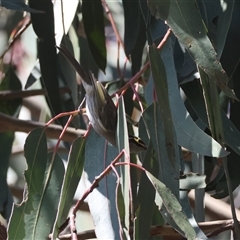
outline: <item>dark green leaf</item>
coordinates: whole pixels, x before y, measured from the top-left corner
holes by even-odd
[[[9,227],[9,239],[45,239],[50,232],[56,216],[58,201],[60,197],[60,190],[62,183],[64,172],[64,167],[61,159],[56,154],[53,165],[51,164],[53,155],[51,154],[47,155],[47,144],[45,130],[44,128],[33,129],[26,140],[24,150],[28,168],[25,174],[26,181],[28,186],[25,198],[20,206],[16,205],[15,204]]]
[[[182,85],[182,88],[187,97],[188,100],[194,110],[198,116],[207,127],[209,127],[208,122],[205,105],[204,104],[204,100],[200,84],[198,81],[193,81],[186,84]],[[227,145],[231,147],[234,151],[240,154],[240,133],[238,130],[222,110],[222,116],[224,135],[225,141]]]
[[[82,10],[84,27],[90,49],[95,61],[100,69],[104,72],[105,72],[106,64],[106,53],[105,34],[104,23],[103,8],[100,0],[83,0],[82,5]]]
[[[124,36],[124,44],[126,56],[127,56],[131,55],[132,65],[132,75],[135,75],[140,69],[142,61],[143,48],[146,42],[146,27],[144,23],[142,14],[141,13],[140,6],[138,1],[127,0],[123,0],[124,16],[124,20],[125,25],[124,27],[125,31]]]
[[[120,153],[124,148],[126,152],[121,159],[122,162],[130,162],[129,140],[127,126],[126,120],[125,109],[123,98],[124,97],[120,97],[118,101],[119,104],[118,109],[117,133],[116,137],[117,139],[117,145]],[[130,225],[129,218],[130,213],[129,210],[130,203],[132,206],[131,200],[129,196],[129,192],[131,192],[130,175],[130,167],[129,165],[125,165],[120,167],[120,172],[121,180],[120,178],[122,195],[124,202],[124,213],[123,226],[125,237],[129,238],[128,234]]]
[[[175,130],[177,136],[177,140],[179,145],[184,147],[191,151],[198,153],[202,155],[207,156],[222,157],[228,154],[221,146],[221,145],[208,135],[201,130],[195,123],[187,111],[185,107],[182,99],[180,95],[175,68],[173,56],[173,50],[172,45],[170,40],[168,40],[162,50],[161,54],[165,67],[167,75],[169,94],[169,98]]]
[[[239,68],[240,52],[240,48],[238,48],[238,45],[240,41],[240,35],[238,29],[238,24],[240,21],[240,16],[239,11],[240,7],[240,3],[239,1],[225,1],[220,3],[224,5],[227,2],[227,3],[231,2],[226,11],[229,13],[232,4],[235,4],[234,5],[231,22],[229,28],[227,35],[227,39],[226,40],[221,58],[221,62],[229,77],[232,77],[235,71],[238,75],[239,75]],[[233,83],[234,91],[239,99],[240,95],[236,92],[238,87],[235,87],[239,78],[239,76],[233,78],[234,85]],[[217,31],[225,31],[225,29],[220,27]],[[220,36],[219,37],[219,41],[221,41]],[[230,22],[230,18],[228,21]]]
[[[155,200],[160,210],[162,208],[162,204],[164,205],[167,210],[167,211],[180,229],[184,232],[188,240],[195,240],[196,238],[196,234],[194,230],[190,224],[186,216],[182,211],[182,208],[180,204],[176,198],[171,192],[162,182],[155,178],[152,174],[147,171],[146,170],[146,174],[149,179],[156,190],[156,198]]]
[[[217,26],[217,37],[216,42],[218,58],[220,58],[222,54],[226,40],[229,28],[231,22],[234,5],[235,2],[231,0],[227,0],[223,2],[220,1],[219,4],[221,5],[220,9],[220,13],[218,17]]]
[[[178,196],[179,192],[178,183],[176,180],[177,179],[179,174],[177,170],[173,168],[168,156],[166,146],[166,142],[164,132],[164,125],[160,109],[158,104],[154,103],[148,107],[144,112],[143,115],[143,119],[146,125],[146,128],[150,136],[150,139],[154,148],[156,153],[156,157],[159,164],[159,173],[158,177],[163,183],[167,185],[176,196]]]
[[[55,41],[54,22],[53,4],[51,0],[42,1],[34,0],[30,0],[29,5],[34,8],[41,10],[45,12],[44,14],[31,14],[31,18],[34,31],[38,37],[38,54],[42,76],[41,80],[42,84],[47,90],[47,101],[53,115],[54,116],[62,112],[60,95],[59,90],[58,76],[57,65],[57,58],[55,45],[56,45]],[[63,125],[65,121],[62,117],[59,121]]]
[[[85,152],[85,138],[79,138],[74,141],[70,150],[66,170],[64,177],[64,179],[61,191],[61,198],[58,207],[58,211],[54,226],[52,233],[53,233],[53,239],[56,239],[58,232],[59,227],[61,226],[64,220],[65,220],[72,205],[73,199],[75,193],[81,177],[82,175],[83,168],[84,164]]]
[[[139,184],[138,198],[137,211],[136,209],[137,216],[135,221],[134,230],[134,235],[135,233],[134,239],[148,239],[149,237],[150,228],[152,223],[153,213],[155,204],[154,199],[155,201],[155,190],[152,186],[145,174],[142,173],[141,176]],[[143,166],[144,168],[150,172],[155,176],[158,176],[159,172],[159,164],[155,155],[155,152],[151,143],[150,143],[144,157]]]
[[[78,88],[76,78],[76,73],[69,62],[62,54],[58,54],[58,57],[60,68],[61,73],[64,79],[64,85],[68,87],[71,90],[70,97],[73,107],[73,108],[66,109],[66,111],[70,111],[74,110],[77,106],[78,102]],[[74,56],[73,46],[70,40],[67,36],[63,36],[63,39],[61,44]]]
[[[87,37],[79,36],[78,41],[79,39],[79,48],[81,49],[80,58],[80,63],[83,68],[83,69],[87,70],[90,69],[92,73],[93,72],[95,76],[98,76],[99,68],[95,61],[93,56],[92,56],[88,41],[86,38]]]
[[[65,112],[73,111],[78,108],[79,101],[79,97],[78,90],[79,90],[76,79],[76,73],[74,69],[71,65],[69,61],[62,54],[58,54],[58,74],[59,86],[62,87],[68,87],[70,91],[70,92],[62,94],[61,95],[62,110]],[[64,34],[62,41],[61,45],[62,45],[73,55],[74,55],[73,46],[69,38],[65,35]],[[72,122],[71,121],[71,126],[76,127],[74,128],[79,128],[79,116],[75,116]]]
[[[221,90],[229,96],[236,99],[234,92],[227,87],[228,78],[219,61],[216,53],[207,35],[207,30],[204,24],[196,1],[195,0],[187,1],[176,1],[172,0],[162,1],[155,1],[149,0],[148,3],[151,11],[153,15],[166,21],[169,26],[179,40],[188,51],[198,66],[204,70],[209,77],[211,81],[216,81]]]
[[[169,97],[168,83],[165,69],[164,64],[156,47],[150,45],[149,50],[149,55],[151,67],[152,74],[158,102],[160,109],[162,117],[164,127],[165,139],[165,144],[167,151],[168,157],[173,167],[177,170],[179,163],[178,144],[177,145],[176,135],[173,123],[171,110],[170,106]]]

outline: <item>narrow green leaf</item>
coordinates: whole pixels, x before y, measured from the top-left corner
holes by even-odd
[[[64,86],[67,86],[71,91],[71,93],[67,93],[61,96],[64,108],[64,111],[71,111],[75,110],[78,106],[78,100],[79,102],[78,95],[78,89],[76,79],[76,73],[75,71],[72,67],[70,63],[62,54],[58,54],[59,77],[60,84]],[[62,45],[74,56],[73,47],[73,46],[69,38],[65,35],[64,34],[61,44]],[[74,117],[73,121],[75,128],[79,128],[79,117]]]
[[[155,197],[155,190],[152,186],[145,174],[141,174],[141,177],[139,182],[138,199],[137,209],[136,212],[137,216],[135,220],[134,229],[134,239],[148,239],[149,237],[150,228],[152,223],[153,213],[155,202],[154,203]],[[159,165],[152,143],[150,143],[144,157],[143,164],[142,166],[147,170],[157,177],[159,173]]]
[[[52,115],[54,116],[62,112],[61,101],[59,89],[58,75],[57,64],[57,60],[55,36],[55,30],[54,19],[53,4],[51,0],[42,1],[36,0],[29,0],[29,6],[31,7],[46,12],[43,14],[31,14],[31,19],[34,31],[39,38],[37,44],[39,61],[42,75],[41,81],[42,85],[46,88],[47,94],[47,102],[50,108]],[[64,125],[66,118],[60,118],[59,120],[62,125]]]
[[[166,142],[164,132],[164,125],[161,113],[161,111],[158,104],[154,103],[151,105],[144,111],[143,116],[144,121],[146,125],[147,130],[150,136],[150,139],[154,148],[156,152],[156,156],[159,166],[159,173],[158,177],[163,183],[167,185],[176,196],[178,196],[179,192],[178,181],[175,179],[178,179],[179,175],[179,171],[173,168],[173,167],[169,159],[166,148]]]
[[[47,163],[47,145],[45,132],[42,128],[38,128],[33,130],[28,136],[25,143],[24,149],[26,160],[27,158],[28,169],[25,174],[26,181],[28,185],[28,194],[20,206],[15,205],[11,219],[8,233],[10,239],[32,239],[32,234],[27,235],[26,225],[28,216],[30,216],[31,212],[36,213],[36,207],[38,204],[41,197],[42,183],[43,183],[45,171]],[[34,220],[33,220],[30,226],[34,229]],[[34,216],[33,219],[36,219]]]
[[[130,162],[129,140],[127,126],[126,119],[124,102],[123,97],[120,97],[118,101],[119,104],[118,109],[117,133],[117,143],[119,151],[120,152],[124,148],[126,152],[121,159],[122,162]],[[129,233],[128,235],[130,225],[129,218],[130,212],[129,205],[131,208],[132,204],[132,199],[129,197],[133,195],[131,193],[130,172],[130,167],[129,165],[125,165],[120,167],[121,179],[121,186],[122,194],[124,201],[125,214],[124,219],[123,229],[123,233],[125,233],[125,238],[129,238]]]
[[[106,64],[106,51],[105,36],[104,21],[103,8],[100,0],[83,0],[82,5],[82,10],[84,27],[85,31],[88,41],[89,47],[96,63],[100,69],[104,72],[105,72]]]
[[[217,29],[217,37],[216,41],[218,58],[220,58],[222,54],[226,40],[230,24],[231,24],[232,15],[233,11],[235,4],[234,6],[235,1],[229,0],[220,1],[219,2],[221,7],[220,13],[218,18]]]
[[[223,149],[219,143],[218,143],[212,138],[201,130],[196,124],[191,117],[187,111],[182,99],[180,93],[178,86],[177,78],[173,56],[173,50],[171,40],[168,40],[162,49],[161,56],[163,60],[165,67],[167,76],[169,93],[169,97],[172,114],[175,130],[177,137],[178,144],[192,151],[200,154],[205,156],[222,157],[228,155],[228,152]]]
[[[149,46],[149,55],[151,67],[152,74],[156,92],[157,97],[162,117],[164,127],[165,137],[165,144],[167,151],[168,157],[173,167],[177,170],[177,166],[179,166],[179,153],[174,126],[173,123],[172,116],[169,99],[169,95],[167,78],[165,69],[164,64],[160,56],[159,52],[155,46]]]
[[[206,126],[206,127],[210,128],[209,127],[206,110],[204,103],[203,93],[202,92],[200,84],[198,81],[194,81],[186,84],[182,85],[182,88],[187,97],[188,100],[194,110],[198,116]],[[222,110],[221,116],[222,114],[223,127],[225,140],[226,144],[232,148],[236,153],[240,154],[240,133],[229,118],[226,115]]]
[[[131,54],[132,70],[132,75],[135,75],[140,69],[142,63],[142,59],[143,49],[146,42],[146,26],[144,22],[140,7],[140,5],[138,1],[134,1],[124,0],[121,2],[123,3],[124,15],[124,22],[125,26],[124,27],[125,32],[124,37],[124,46],[126,55],[128,58]]]
[[[53,225],[57,211],[57,207],[60,196],[60,190],[62,183],[64,172],[64,167],[61,158],[56,154],[53,165],[51,167],[52,157],[51,153],[48,157],[47,148],[46,136],[44,128],[39,128],[33,130],[26,139],[24,150],[28,168],[25,174],[25,176],[28,188],[27,187],[25,198],[21,204],[22,205],[15,205],[11,218],[8,231],[9,239],[44,239],[48,237]]]
[[[107,174],[104,179],[100,181],[99,185],[88,197],[88,203],[93,220],[95,228],[95,232],[98,239],[121,239],[120,234],[121,229],[120,221],[120,217],[117,209],[116,202],[117,202],[116,195],[116,185],[117,179],[115,174]],[[89,134],[86,141],[85,159],[84,170],[85,171],[84,178],[86,188],[89,188],[96,177],[104,171],[104,170],[112,161],[118,154],[117,148],[109,145],[107,145],[105,139],[101,137],[92,129]],[[120,173],[119,168],[115,168],[119,175]]]
[[[152,13],[156,18],[160,18],[166,21],[169,26],[172,30],[175,35],[187,50],[198,66],[204,70],[209,77],[211,81],[215,81],[218,85],[221,90],[227,95],[232,98],[237,99],[233,91],[229,89],[227,85],[228,77],[226,73],[223,69],[215,51],[207,35],[207,30],[204,24],[196,1],[195,0],[185,1],[179,1],[171,0],[163,1],[159,0],[157,1],[149,0],[148,5]]]
[[[188,240],[195,240],[196,238],[196,234],[194,230],[190,224],[186,216],[182,211],[182,208],[180,204],[176,198],[171,192],[162,182],[155,178],[152,174],[147,171],[146,170],[146,174],[156,190],[157,195],[156,198],[156,203],[159,207],[161,210],[163,204],[167,210],[167,211],[180,229],[184,232]]]
[[[59,228],[66,218],[71,207],[72,206],[73,198],[82,175],[84,163],[85,153],[85,138],[79,138],[75,140],[74,141],[70,150],[67,165],[62,187],[61,192],[61,198],[58,206],[58,210],[57,215],[52,233],[52,239],[56,239],[58,232]]]
[[[75,106],[77,106],[78,100],[77,86],[76,77],[76,73],[75,71],[72,67],[68,59],[61,54],[58,54],[59,66],[60,64],[61,70],[67,85],[71,90],[71,96]],[[74,56],[74,52],[73,45],[71,41],[68,36],[64,35],[61,43],[69,52],[72,56]]]

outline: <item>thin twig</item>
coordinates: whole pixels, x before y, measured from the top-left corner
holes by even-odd
[[[122,157],[125,152],[124,150],[119,153],[119,154],[112,162],[100,175],[96,177],[89,189],[86,190],[81,199],[78,200],[76,204],[73,208],[72,213],[75,214],[77,214],[76,213],[81,205],[82,205],[87,196],[96,188],[97,188],[100,181],[101,180],[111,171],[113,165]]]
[[[59,118],[66,116],[71,116],[69,115],[75,116],[79,114],[80,112],[80,110],[73,110],[75,111],[65,112],[61,113],[49,120],[46,124],[46,126],[50,125],[50,124]]]
[[[59,137],[56,145],[54,149],[54,150],[55,155],[57,151],[60,143],[63,138],[64,135],[66,131],[69,126],[75,115],[70,115],[68,120],[64,127],[64,128]]]
[[[109,18],[109,20],[111,24],[114,31],[115,35],[117,39],[117,40],[123,49],[124,49],[124,44],[120,36],[119,32],[117,28],[113,17],[111,11],[110,11],[108,6],[105,0],[102,0],[102,4]]]
[[[130,85],[135,83],[141,76],[150,66],[150,61],[148,61],[139,72],[134,75],[123,87],[119,89],[116,93],[120,94],[130,86]],[[160,50],[164,45],[170,36],[171,32],[171,29],[168,29],[164,37],[158,46],[157,49]]]

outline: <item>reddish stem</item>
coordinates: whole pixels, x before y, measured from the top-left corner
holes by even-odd
[[[102,0],[102,4],[109,18],[109,20],[111,23],[113,29],[116,36],[117,40],[124,50],[124,45],[119,33],[113,18],[111,11],[109,9],[107,4],[105,0]]]
[[[139,72],[134,75],[124,86],[117,91],[118,94],[120,94],[132,84],[134,84],[140,77],[150,66],[150,61],[148,61]],[[168,29],[164,37],[160,43],[157,48],[159,50],[163,47],[167,40],[170,36],[171,32],[171,29]]]

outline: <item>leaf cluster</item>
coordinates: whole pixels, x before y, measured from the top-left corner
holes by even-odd
[[[33,29],[37,37],[38,62],[28,77],[24,91],[11,63],[4,67],[0,88],[0,186],[3,191],[0,198],[0,213],[8,222],[7,231],[9,239],[28,239],[65,238],[61,235],[67,225],[72,239],[77,239],[81,235],[76,228],[76,213],[86,200],[94,223],[94,234],[99,239],[133,239],[166,238],[166,222],[179,233],[176,237],[182,236],[188,239],[210,239],[212,232],[202,231],[198,225],[188,201],[187,192],[193,189],[202,193],[213,189],[215,198],[231,197],[232,192],[240,183],[238,171],[240,148],[239,104],[238,100],[240,89],[238,84],[239,60],[240,53],[237,45],[239,38],[237,27],[239,15],[239,2],[226,1],[227,9],[220,3],[205,1],[137,1],[123,0],[121,7],[123,14],[114,13],[114,6],[104,0],[83,0],[81,5],[75,4],[67,15],[66,0],[59,8],[50,1],[29,0],[29,6],[22,1],[2,1],[0,6],[14,10],[30,12]],[[97,77],[100,72],[109,73],[111,68],[113,81],[104,84],[110,95],[117,93],[118,119],[116,134],[117,146],[112,146],[92,129],[84,136],[88,125],[85,117],[79,114],[83,110],[76,110],[83,99],[85,92],[76,73],[78,61],[87,72],[91,70]],[[26,184],[22,203],[11,206],[13,201],[6,179],[15,130],[30,132],[25,142],[24,153],[28,167],[24,173]],[[22,98],[39,93],[45,95],[47,104],[56,125],[51,124],[52,120],[43,126],[33,122],[25,122],[17,119],[22,105]],[[133,155],[129,150],[129,133],[138,135],[147,146],[146,150]],[[105,33],[106,28],[113,31],[118,56],[113,56],[116,60],[114,68],[109,62],[111,36]],[[84,181],[86,188],[75,204],[74,197],[80,180]],[[66,167],[58,149],[61,139],[68,152]],[[124,21],[124,34],[123,41],[116,24],[118,14]],[[119,48],[123,48],[125,56],[130,65],[127,72],[125,67],[126,63],[119,61]],[[192,153],[192,162],[189,171],[183,155],[185,150]],[[70,60],[58,51],[61,44],[73,56]],[[42,90],[37,92],[28,89],[40,79]],[[53,151],[48,149],[48,138],[58,138]],[[152,230],[154,225],[162,226],[165,230],[158,232],[155,237]],[[22,33],[18,31],[8,48],[10,49]],[[51,133],[60,129],[55,125],[63,126],[62,134],[57,136]],[[234,87],[234,91],[228,86],[229,80]],[[131,119],[137,111],[137,121]],[[237,226],[235,221],[235,233],[238,238]],[[224,102],[230,107],[224,109]]]

